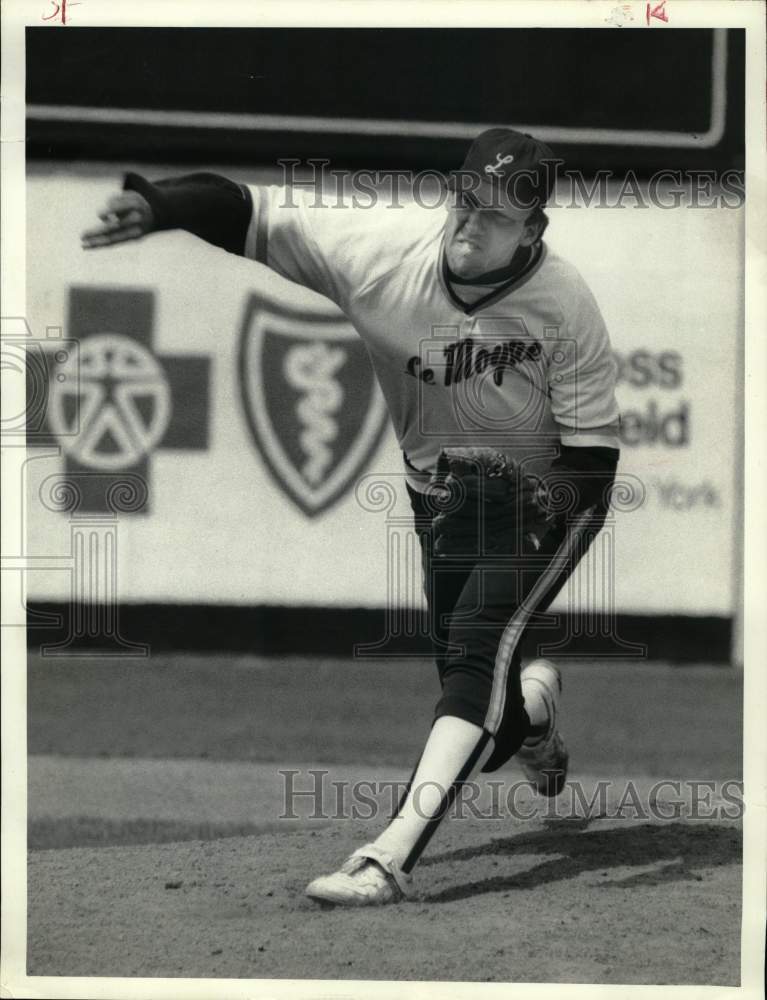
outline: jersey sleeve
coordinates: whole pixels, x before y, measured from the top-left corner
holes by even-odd
[[[563,303],[564,325],[550,352],[549,385],[552,413],[560,428],[562,443],[571,447],[594,447],[619,448],[619,411],[615,395],[617,368],[606,327],[595,299],[583,281],[579,280],[569,291],[567,303]]]
[[[220,175],[208,172],[161,179],[154,182],[135,172],[129,172],[124,177],[123,190],[135,191],[147,201],[153,213],[153,231],[183,229],[213,245],[235,254],[242,255],[247,230],[252,214],[251,198],[247,188]]]
[[[352,290],[364,284],[370,263],[367,258],[370,254],[371,240],[358,209],[331,201],[323,201],[316,193],[293,188],[253,186],[249,188],[253,205],[251,221],[245,239],[245,256],[264,264],[284,277],[326,296],[343,309]]]

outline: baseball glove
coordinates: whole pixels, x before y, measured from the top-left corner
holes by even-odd
[[[447,449],[441,454],[430,490],[437,513],[432,524],[433,552],[435,556],[495,554],[516,554],[538,551],[543,538],[554,524],[554,517],[548,508],[548,492],[542,479],[523,473],[515,462],[497,450],[478,448]]]

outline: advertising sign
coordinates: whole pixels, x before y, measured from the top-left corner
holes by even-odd
[[[379,606],[420,602],[419,568],[412,566],[412,580],[392,593],[391,523],[410,526],[400,455],[365,348],[344,316],[331,304],[256,264],[207,246],[187,233],[164,233],[97,254],[79,250],[78,234],[119,180],[107,173],[52,173],[39,166],[28,183],[28,247],[47,246],[46,260],[29,259],[27,323],[41,358],[46,405],[41,426],[31,435],[25,472],[28,507],[26,553],[38,559],[27,580],[30,600],[58,601],[71,599],[72,523],[84,517],[113,518],[115,529],[115,586],[121,601],[138,602]],[[738,360],[742,349],[741,270],[742,210],[689,208],[552,209],[547,242],[583,272],[605,316],[618,363],[622,429],[621,473],[640,487],[639,503],[616,507],[610,537],[609,589],[616,610],[635,613],[731,614],[734,590],[736,487]],[[562,604],[587,604],[588,581],[598,570],[586,560]],[[62,476],[77,483],[77,495],[62,501]]]

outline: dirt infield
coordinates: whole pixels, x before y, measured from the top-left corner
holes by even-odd
[[[563,820],[511,823],[490,835],[481,823],[446,825],[437,845],[421,865],[416,899],[378,911],[322,910],[303,897],[303,887],[318,871],[329,870],[368,834],[363,823],[349,823],[346,828],[144,846],[66,849],[35,852],[30,856],[28,973],[32,975],[76,975],[492,981],[739,984],[740,837],[738,830],[722,823],[649,823]]]
[[[269,978],[738,985],[742,841],[731,781],[738,779],[740,680],[728,672],[705,669],[566,667],[568,735],[574,762],[571,785],[553,805],[522,789],[510,814],[508,790],[520,777],[512,766],[491,777],[504,787],[494,798],[486,784],[476,812],[444,823],[419,867],[414,899],[372,912],[320,908],[303,897],[305,883],[380,829],[383,817],[363,822],[324,798],[318,819],[315,799],[295,799],[295,819],[285,821],[285,770],[299,770],[296,787],[307,788],[309,760],[322,760],[328,781],[384,781],[406,777],[411,755],[396,739],[428,705],[434,690],[416,664],[379,704],[379,720],[328,730],[330,753],[322,757],[322,720],[338,712],[335,690],[344,704],[370,705],[370,675],[339,663],[322,666],[320,688],[308,664],[191,663],[175,660],[121,672],[71,662],[64,670],[33,663],[30,673],[29,831],[28,910],[28,974],[33,975]],[[611,693],[601,764],[591,721],[570,709],[596,704],[606,689]],[[713,782],[713,791],[697,792],[698,816],[690,813],[692,780]],[[245,749],[271,738],[271,762]],[[189,755],[195,725],[206,757]],[[121,756],[104,756],[109,726]],[[291,729],[285,715],[303,705],[303,719]],[[296,729],[312,753],[298,757]],[[652,692],[660,696],[653,716],[646,706]],[[637,768],[617,766],[631,756],[632,741]],[[676,726],[687,725],[685,752]],[[276,695],[271,701],[261,697],[270,683]],[[345,737],[345,763],[335,763]],[[609,781],[597,803],[598,781]],[[165,728],[153,729],[165,709]],[[662,777],[683,784],[658,786]]]

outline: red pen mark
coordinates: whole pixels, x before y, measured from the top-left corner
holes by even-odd
[[[648,2],[646,5],[646,22],[649,27],[650,23],[650,19],[655,18],[667,23],[668,23],[669,19],[668,15],[665,9],[666,0],[659,0],[659,2],[653,6]]]
[[[60,0],[60,3],[55,0],[51,0],[51,5],[55,8],[53,13],[41,18],[46,21],[58,18],[63,26],[67,24],[67,13],[68,7],[82,5],[76,0]]]

